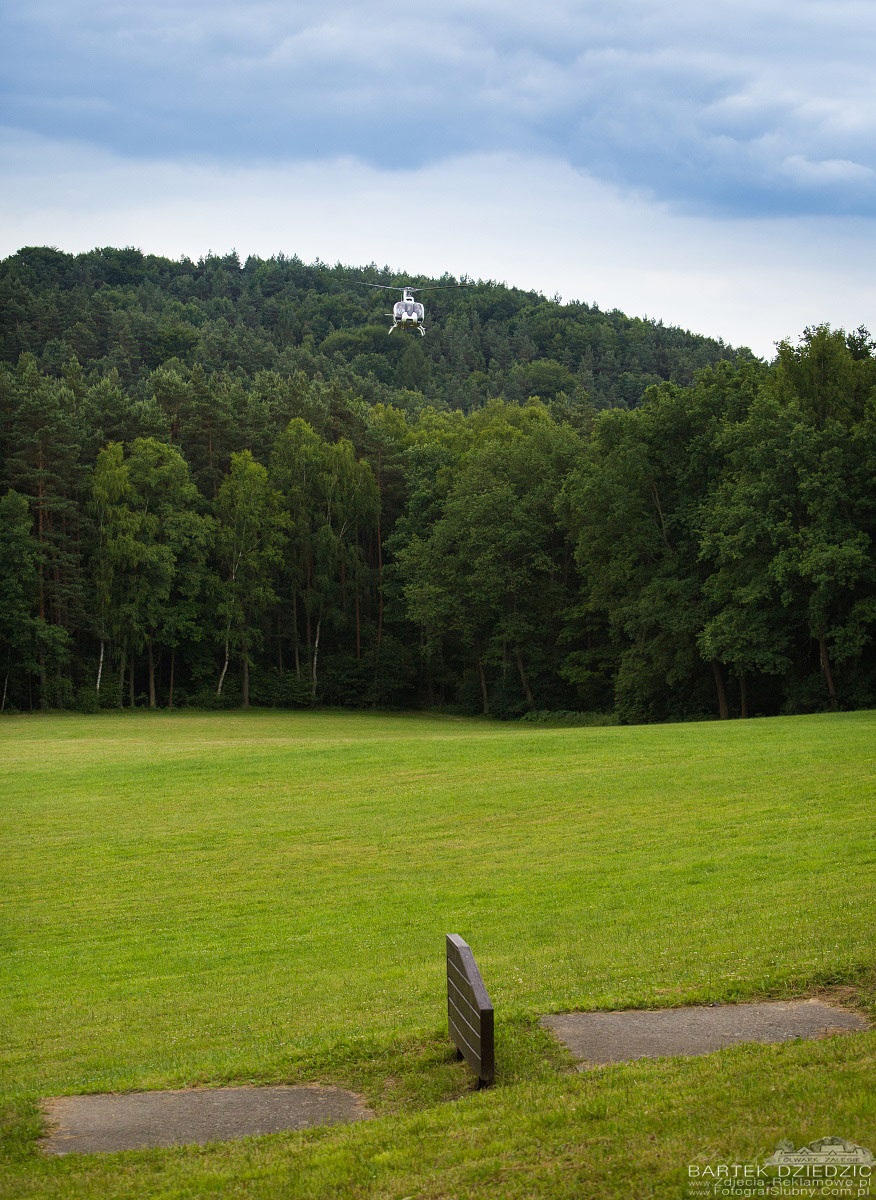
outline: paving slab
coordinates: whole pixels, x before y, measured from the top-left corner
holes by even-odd
[[[542,1024],[548,1028],[580,1059],[595,1065],[649,1057],[702,1055],[741,1043],[769,1043],[870,1029],[870,1023],[861,1015],[815,1000],[699,1006],[656,1010],[636,1010],[556,1014],[542,1018]]]
[[[91,1153],[211,1142],[367,1119],[373,1115],[356,1094],[336,1087],[312,1085],[304,1086],[249,1086],[58,1097],[42,1101],[49,1130],[40,1145],[46,1154]]]

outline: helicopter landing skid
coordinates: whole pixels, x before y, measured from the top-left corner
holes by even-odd
[[[388,332],[390,334],[397,328],[404,330],[410,327],[399,323],[395,323],[389,327]],[[423,326],[419,324],[412,326],[420,333],[421,337],[425,337],[425,330]]]

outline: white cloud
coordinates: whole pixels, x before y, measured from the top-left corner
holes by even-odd
[[[782,165],[784,171],[791,177],[807,184],[831,186],[838,183],[860,183],[872,179],[876,171],[859,163],[844,159],[830,159],[813,161],[802,155],[794,155],[786,158]]]
[[[0,140],[0,172],[9,182],[0,195],[0,252],[6,255],[27,244],[50,244],[75,252],[101,245],[136,245],[147,251],[176,257],[237,249],[241,255],[283,253],[359,265],[372,261],[419,273],[465,273],[658,318],[771,355],[775,340],[799,334],[805,325],[826,320],[847,327],[876,323],[876,246],[865,221],[849,218],[716,219],[681,217],[648,195],[613,188],[555,158],[506,154],[462,156],[416,170],[380,171],[351,159],[246,169],[125,159],[81,146],[7,132]]]

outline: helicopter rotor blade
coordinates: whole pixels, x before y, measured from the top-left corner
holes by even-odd
[[[464,288],[472,285],[464,283],[448,285],[387,285],[352,279],[348,277],[335,277],[355,285],[394,291],[406,291],[417,292],[427,290],[446,290]]]
[[[409,286],[407,290],[415,292],[427,290],[444,290],[464,288],[471,285],[462,283],[461,284],[445,285],[435,285],[413,286]]]
[[[359,286],[395,291],[399,291],[403,290],[402,285],[385,285],[342,277],[342,281]]]

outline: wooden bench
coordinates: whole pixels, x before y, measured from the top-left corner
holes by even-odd
[[[478,1087],[493,1084],[495,1072],[494,1049],[494,1010],[469,945],[459,935],[447,934],[446,940],[447,988],[449,1034],[457,1049],[457,1058],[466,1060],[477,1076]]]

